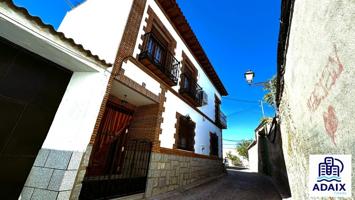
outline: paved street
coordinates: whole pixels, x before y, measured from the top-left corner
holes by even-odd
[[[277,193],[276,189],[270,181],[265,177],[255,173],[251,173],[246,171],[230,169],[228,171],[228,175],[195,188],[182,192],[174,193],[169,197],[163,199],[168,200],[232,200],[259,200],[274,200],[281,199],[280,195]]]

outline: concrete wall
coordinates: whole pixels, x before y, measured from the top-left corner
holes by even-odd
[[[355,89],[355,36],[355,2],[351,0],[325,0],[321,2],[317,1],[296,0],[294,10],[289,39],[289,45],[286,60],[284,79],[285,81],[280,110],[283,147],[292,195],[294,199],[308,199],[308,162],[310,154],[350,154],[355,155],[355,138],[354,133],[355,127],[354,118],[355,108],[354,103]],[[352,195],[355,196],[355,174],[352,173]],[[355,159],[353,155],[352,166],[355,172]]]
[[[208,178],[216,177],[222,174],[224,169],[221,160],[214,160],[203,158],[198,158],[182,156],[165,154],[161,153],[152,153],[150,163],[146,191],[144,196],[149,197],[154,196],[166,192],[187,187],[192,184],[196,184]]]

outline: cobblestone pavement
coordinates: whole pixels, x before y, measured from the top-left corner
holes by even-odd
[[[159,198],[157,199],[172,200],[260,200],[277,200],[281,198],[276,189],[269,179],[263,176],[256,173],[251,173],[246,171],[240,170],[228,169],[228,175],[222,177],[218,179],[191,189],[184,191],[172,193],[170,197],[164,198]]]

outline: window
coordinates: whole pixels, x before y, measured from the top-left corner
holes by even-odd
[[[206,93],[203,93],[203,89],[198,85],[197,80],[198,71],[187,57],[183,51],[182,58],[183,56],[182,65],[183,65],[182,69],[180,85],[179,93],[194,106],[199,107],[206,104],[203,104],[203,99],[201,99],[205,96],[206,98]]]
[[[187,78],[189,83],[190,82],[197,82],[197,78],[198,72],[196,68],[194,67],[192,63],[184,52],[182,54],[183,61],[182,59],[182,72]]]
[[[215,94],[215,122],[219,123],[220,119],[220,109],[221,101]]]
[[[176,131],[177,131],[175,138],[176,139],[175,148],[190,151],[194,151],[194,146],[195,140],[194,142],[195,132],[195,124],[191,119],[191,118],[187,116],[183,116],[179,114],[177,114],[177,127]]]
[[[148,13],[149,17],[146,19],[147,25],[143,28],[145,33],[142,37],[143,41],[142,45],[139,45],[140,52],[137,56],[140,62],[144,65],[159,77],[162,81],[166,83],[170,86],[176,86],[178,82],[179,68],[180,62],[175,58],[175,54],[174,50],[176,47],[176,41],[171,35],[150,7],[148,7]]]
[[[217,134],[213,133],[210,133],[210,155],[218,156],[218,155],[219,148],[218,150],[219,145],[218,142],[218,138]]]

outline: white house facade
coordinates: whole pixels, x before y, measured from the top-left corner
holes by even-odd
[[[182,188],[219,176],[223,173],[222,154],[222,130],[227,128],[226,119],[221,110],[221,97],[228,94],[175,0],[87,0],[67,13],[57,32],[28,14],[24,9],[15,7],[11,2],[1,3],[1,17],[5,19],[0,24],[3,28],[0,33],[6,44],[13,42],[23,48],[51,61],[67,71],[68,82],[63,84],[63,94],[57,98],[58,103],[41,134],[43,139],[36,141],[39,147],[33,154],[33,160],[28,161],[29,171],[23,174],[24,180],[16,185],[13,195],[21,191],[20,199],[86,199],[113,198],[136,194],[147,198],[166,192]],[[5,159],[5,154],[0,154],[0,159]]]
[[[104,0],[88,0],[67,13],[59,29],[64,34],[106,60],[116,64],[111,72],[114,78],[109,84],[107,101],[103,105],[114,100],[126,104],[122,107],[129,107],[132,112],[132,118],[128,121],[127,134],[128,140],[147,141],[152,143],[150,160],[147,170],[146,184],[142,183],[141,191],[146,198],[164,192],[171,191],[222,173],[222,129],[226,128],[226,120],[220,109],[221,97],[227,95],[227,92],[175,1],[138,0],[126,1]],[[105,194],[90,194],[90,189],[99,184],[88,181],[104,174],[87,172],[82,183],[81,195],[105,196]],[[93,151],[97,151],[95,137],[93,137]],[[100,135],[102,131],[99,127],[95,134]],[[138,101],[143,96],[149,100]],[[90,163],[96,158],[92,154]],[[98,124],[106,123],[99,119]],[[101,108],[105,114],[105,105]],[[122,166],[124,169],[125,156]],[[135,90],[135,94],[128,90]],[[88,168],[94,168],[89,164]]]

